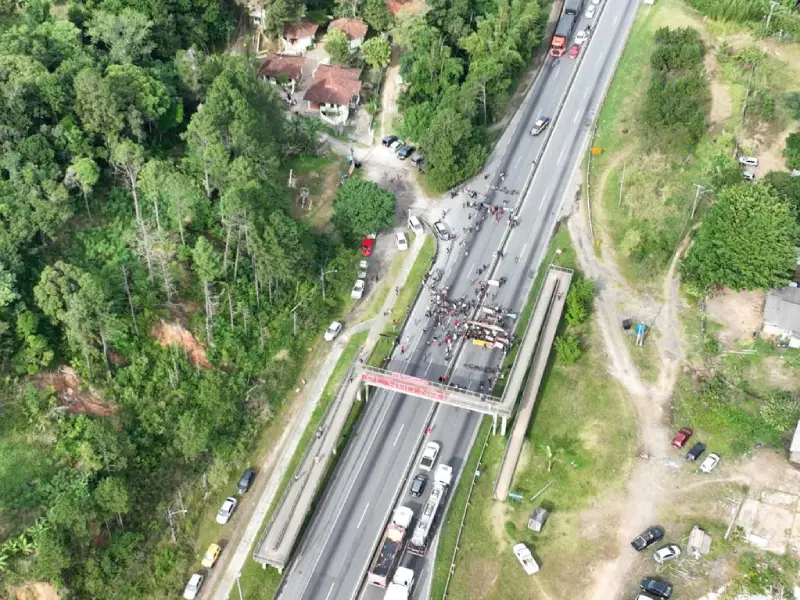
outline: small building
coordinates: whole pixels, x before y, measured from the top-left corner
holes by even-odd
[[[300,56],[292,56],[277,54],[267,55],[258,72],[258,76],[267,80],[274,84],[283,84],[288,90],[290,94],[293,94],[302,77],[302,69],[305,63],[306,59]]]
[[[340,30],[346,35],[350,43],[350,53],[358,51],[363,43],[368,30],[367,24],[363,20],[352,18],[340,18],[333,21],[329,24],[328,30]]]
[[[306,19],[302,19],[299,23],[285,26],[283,36],[281,40],[284,54],[295,55],[302,55],[315,43],[316,35],[319,26]]]
[[[541,507],[536,507],[533,511],[530,518],[529,517],[527,528],[535,532],[541,532],[542,529],[548,517],[548,511]]]
[[[321,64],[313,72],[311,85],[304,94],[304,98],[308,103],[308,109],[319,113],[321,119],[332,124],[344,124],[349,117],[351,109],[355,109],[359,102],[362,83],[360,79],[360,69],[339,67]]]
[[[767,297],[764,310],[764,323],[762,329],[763,334],[767,336],[776,336],[788,342],[789,347],[800,348],[800,287],[787,287],[782,289],[772,290]]]
[[[701,555],[705,555],[709,553],[712,541],[712,537],[696,525],[695,525],[691,531],[689,537],[687,548],[688,553],[695,558],[699,558]]]

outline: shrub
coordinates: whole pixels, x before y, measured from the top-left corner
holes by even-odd
[[[791,169],[800,169],[800,132],[796,132],[791,134],[787,137],[783,155],[786,161],[786,166]]]
[[[573,326],[578,325],[584,322],[590,313],[592,303],[595,293],[595,287],[593,281],[580,277],[573,281],[567,296],[565,310],[565,320],[567,324]]]
[[[571,365],[578,361],[582,354],[578,337],[573,334],[567,334],[557,337],[554,343],[555,347],[557,360],[563,365]]]

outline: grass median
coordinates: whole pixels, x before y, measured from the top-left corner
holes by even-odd
[[[554,598],[580,594],[586,566],[615,537],[601,525],[588,536],[582,528],[584,510],[597,498],[617,489],[630,464],[629,455],[634,442],[633,417],[620,389],[607,373],[599,335],[588,321],[576,329],[583,340],[585,351],[576,364],[568,366],[555,365],[552,357],[545,373],[533,417],[511,489],[522,500],[494,501],[492,492],[507,441],[506,437],[490,436],[481,464],[477,465],[482,443],[492,422],[485,419],[469,457],[441,534],[436,560],[431,598],[442,598],[473,473],[480,471],[469,506],[447,597],[462,600],[477,598],[528,599],[542,595],[539,586]],[[534,580],[525,574],[511,551],[511,545],[523,541],[531,547],[542,569]],[[566,231],[559,231],[551,242],[548,258],[560,247],[557,264],[574,269],[575,256]],[[535,534],[526,528],[528,518],[535,506],[545,506],[552,514],[541,534]],[[520,323],[523,327],[531,313],[547,264],[541,268]],[[547,490],[532,500],[533,495],[549,484]]]

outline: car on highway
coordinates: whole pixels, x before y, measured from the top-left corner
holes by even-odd
[[[738,161],[740,165],[745,166],[757,167],[759,163],[758,157],[744,156],[738,157]]]
[[[568,57],[573,59],[578,57],[579,53],[580,53],[581,47],[579,44],[573,44],[568,53]]]
[[[451,234],[449,230],[445,224],[439,220],[434,223],[434,228],[439,236],[442,240],[446,241],[451,239]]]
[[[382,145],[388,147],[392,144],[397,141],[398,137],[393,135],[389,135],[382,138]]]
[[[221,547],[217,544],[213,543],[209,545],[209,546],[200,564],[205,568],[209,569],[213,567],[217,560],[221,551]]]
[[[186,585],[183,594],[183,598],[187,600],[194,600],[198,595],[204,580],[204,575],[196,573],[191,576],[189,581]]]
[[[530,135],[537,136],[547,129],[551,121],[550,117],[542,116],[538,117],[530,131]]]
[[[237,498],[232,497],[226,498],[218,512],[216,518],[216,522],[220,524],[224,524],[228,523],[238,504]]]
[[[402,147],[397,150],[396,155],[400,160],[404,160],[408,158],[415,150],[414,146],[407,145]]]
[[[423,474],[417,474],[413,479],[408,493],[412,496],[419,497],[421,496],[427,484],[428,478]]]
[[[408,248],[408,244],[406,236],[403,232],[396,232],[395,235],[396,242],[398,250],[402,251],[406,251]]]
[[[424,229],[420,220],[417,216],[410,216],[408,220],[408,224],[411,230],[417,235],[421,235],[424,233]]]
[[[675,436],[672,441],[672,446],[678,449],[682,449],[688,440],[693,434],[693,430],[690,428],[682,428]]]
[[[355,283],[352,289],[351,293],[351,297],[357,300],[362,298],[364,292],[365,286],[365,281],[362,279],[358,279]]]
[[[695,461],[705,452],[706,448],[705,444],[701,442],[697,442],[689,451],[686,456],[687,459],[691,461]]]
[[[720,456],[715,453],[710,453],[703,462],[700,467],[701,471],[705,473],[709,473],[716,467],[720,460]]]
[[[665,599],[670,597],[672,593],[672,585],[665,581],[660,579],[647,577],[641,580],[639,588],[646,592]]]
[[[632,547],[637,551],[641,551],[664,538],[664,529],[658,526],[651,526],[634,539],[631,543]]]
[[[440,444],[433,442],[428,442],[425,447],[422,457],[419,464],[419,469],[430,472],[435,462],[440,450]]]
[[[668,561],[673,560],[679,557],[681,553],[679,546],[672,544],[659,549],[654,553],[653,557],[656,563],[661,564]]]
[[[243,473],[237,485],[237,489],[239,493],[243,494],[249,491],[255,476],[255,471],[251,468],[247,468]]]
[[[336,339],[343,329],[343,325],[337,321],[333,321],[326,330],[324,334],[324,340],[330,342]]]
[[[590,33],[586,30],[580,30],[576,35],[574,41],[575,44],[580,45],[587,41]]]
[[[595,16],[596,10],[596,6],[594,5],[589,5],[585,13],[585,18],[590,19],[591,19]]]

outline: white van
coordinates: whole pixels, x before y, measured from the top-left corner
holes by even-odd
[[[417,216],[410,216],[408,220],[408,224],[411,230],[417,235],[421,235],[425,232],[422,225],[421,222]]]

